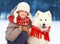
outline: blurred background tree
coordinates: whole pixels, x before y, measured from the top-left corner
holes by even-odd
[[[60,20],[60,0],[0,0],[0,20],[3,19],[3,20],[7,20],[7,18],[11,11],[17,4],[21,2],[25,2],[29,3],[30,7],[31,7],[31,11],[30,11],[32,15],[33,16],[34,16],[37,10],[41,10],[43,12],[50,10],[52,14],[52,17],[54,21]]]

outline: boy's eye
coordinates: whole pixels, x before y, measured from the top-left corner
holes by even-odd
[[[27,13],[26,10],[25,13]]]
[[[44,20],[47,21],[47,19]]]
[[[42,19],[39,20],[42,21]]]

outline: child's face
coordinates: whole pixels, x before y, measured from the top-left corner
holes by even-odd
[[[20,17],[24,18],[28,16],[27,12],[25,11],[19,11],[18,14]]]

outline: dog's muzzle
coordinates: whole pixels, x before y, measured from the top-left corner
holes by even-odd
[[[46,28],[45,23],[43,23],[42,26],[42,28]]]

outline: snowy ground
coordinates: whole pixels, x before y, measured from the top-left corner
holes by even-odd
[[[50,44],[60,44],[60,21],[54,21],[53,20],[51,29],[50,34],[50,41],[51,39]],[[8,21],[6,20],[0,20],[0,44],[7,44],[6,40],[5,39],[5,34],[6,28],[8,24]]]

